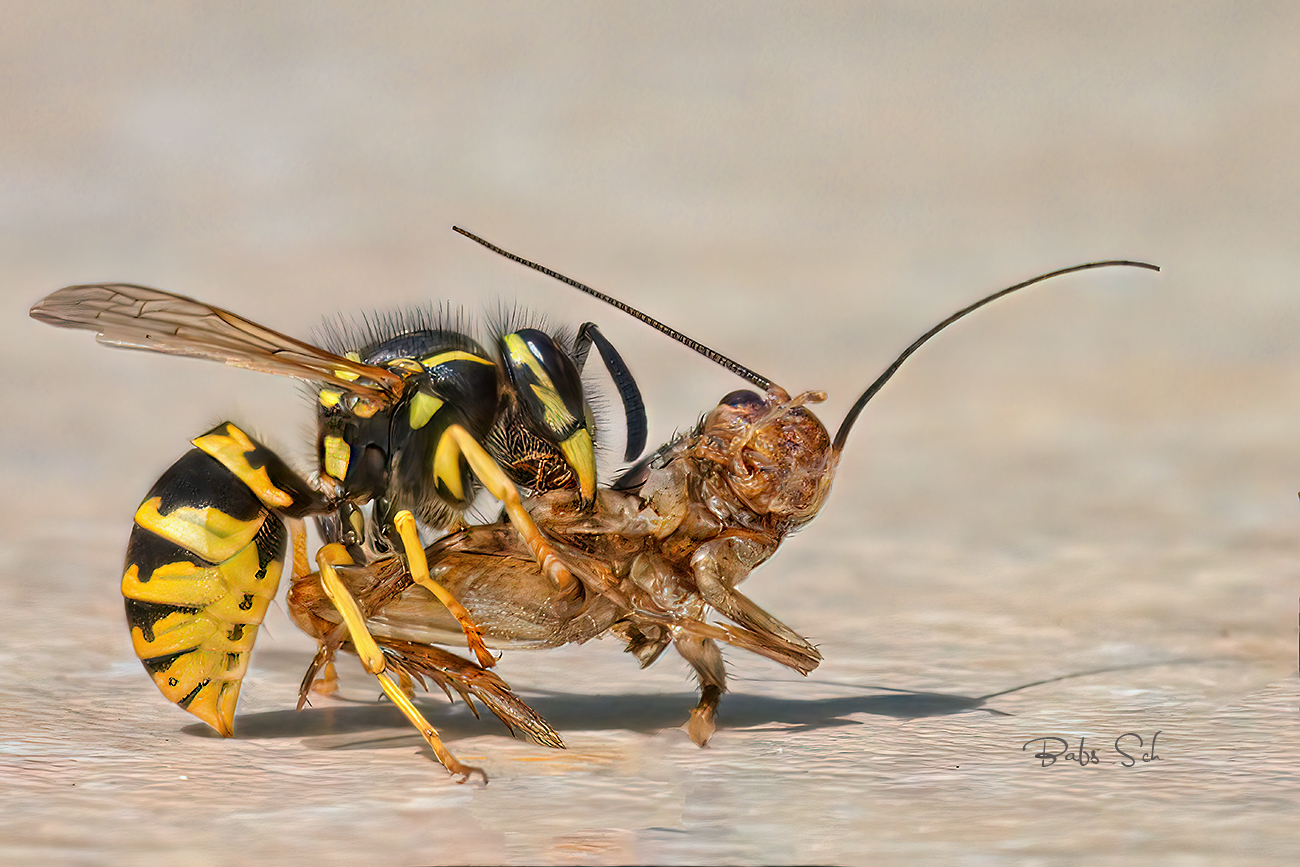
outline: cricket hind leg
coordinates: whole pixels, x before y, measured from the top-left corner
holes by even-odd
[[[674,638],[674,645],[678,652],[692,667],[698,678],[701,695],[699,703],[691,711],[689,720],[686,726],[687,732],[692,741],[701,747],[706,746],[716,729],[716,712],[725,688],[725,666],[719,646],[714,640],[683,632]]]
[[[507,683],[495,673],[441,648],[421,643],[380,638],[379,642],[390,668],[402,677],[414,679],[424,686],[426,678],[433,681],[451,698],[454,689],[477,716],[478,712],[471,698],[476,698],[504,723],[512,734],[517,730],[536,743],[559,749],[567,748],[559,734],[535,711],[513,693]]]
[[[446,748],[436,730],[423,716],[400,686],[386,672],[385,655],[366,626],[364,616],[356,600],[349,591],[338,574],[336,567],[351,565],[351,558],[343,546],[337,543],[324,546],[316,555],[322,587],[344,621],[350,639],[365,669],[378,680],[385,694],[402,712],[421,734],[443,766],[463,784],[471,775],[478,774],[486,784],[488,775],[480,768],[463,764]]]
[[[339,644],[318,640],[318,650],[304,675],[300,686],[297,710],[301,711],[309,702],[309,697],[312,693],[328,697],[338,693],[338,678],[334,660]]]

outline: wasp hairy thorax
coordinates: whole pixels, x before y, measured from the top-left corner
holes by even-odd
[[[53,325],[95,331],[103,344],[205,358],[304,380],[318,388],[318,468],[311,483],[229,421],[192,441],[195,447],[159,478],[136,513],[121,584],[135,651],[163,695],[229,737],[241,683],[260,622],[276,593],[289,536],[293,537],[295,577],[308,575],[304,517],[319,518],[327,543],[315,557],[321,585],[346,625],[349,640],[386,693],[418,728],[446,767],[463,778],[476,771],[456,761],[409,699],[410,681],[405,671],[394,684],[382,653],[367,634],[364,612],[339,578],[339,570],[382,557],[397,558],[409,579],[428,589],[455,618],[479,665],[446,660],[433,679],[479,696],[490,707],[513,707],[508,687],[484,670],[495,663],[468,612],[428,574],[419,530],[457,530],[481,485],[500,501],[544,575],[562,593],[575,589],[572,574],[523,507],[520,493],[571,488],[582,503],[591,502],[596,492],[595,426],[579,373],[593,342],[618,386],[628,420],[628,461],[644,447],[645,417],[639,393],[620,356],[590,322],[570,347],[538,329],[520,328],[500,335],[492,354],[467,335],[420,314],[395,318],[360,338],[335,337],[331,351],[288,337],[217,307],[159,290],[125,284],[97,284],[61,289],[32,308],[31,316]],[[559,741],[544,723],[532,730],[537,739]]]

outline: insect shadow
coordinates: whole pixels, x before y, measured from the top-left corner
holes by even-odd
[[[781,724],[792,733],[861,724],[851,716],[866,715],[908,720],[980,711],[999,716],[1013,715],[986,705],[990,700],[1043,685],[1102,674],[1170,666],[1233,661],[1227,657],[1197,657],[1135,663],[1090,669],[1042,679],[981,695],[934,692],[873,685],[851,687],[876,693],[814,699],[783,698],[732,692],[728,697],[727,724],[730,730]],[[312,749],[337,750],[409,747],[424,743],[417,735],[378,735],[378,730],[403,728],[407,723],[399,710],[389,703],[336,700],[300,711],[281,710],[241,715],[235,737],[242,739],[287,738],[317,738],[304,744]],[[593,695],[538,689],[521,691],[533,706],[556,730],[586,731],[619,730],[645,734],[680,727],[682,705],[692,700],[687,693],[627,693],[619,695]],[[459,702],[436,716],[439,730],[448,740],[501,732],[488,719],[478,720]],[[209,727],[196,724],[183,727],[184,733],[200,737],[216,737]],[[358,739],[352,736],[370,732],[378,736]]]

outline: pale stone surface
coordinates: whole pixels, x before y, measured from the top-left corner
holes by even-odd
[[[1296,551],[1300,528],[1300,209],[1300,12],[1274,4],[902,4],[671,6],[667,5],[9,4],[0,36],[0,274],[6,406],[0,582],[0,862],[69,864],[998,862],[1277,863],[1297,853]],[[154,477],[219,418],[243,421],[299,462],[309,451],[310,410],[290,383],[196,362],[106,350],[26,319],[27,306],[62,284],[126,279],[189,294],[305,337],[325,314],[445,302],[477,312],[515,303],[566,323],[598,320],[642,378],[658,443],[736,386],[734,378],[614,312],[488,254],[447,230],[455,222],[628,300],[794,389],[826,388],[829,420],[917,333],[974,297],[1042,271],[1101,257],[1147,258],[1165,272],[1096,272],[1045,285],[978,314],[918,354],[862,418],[824,515],[753,576],[745,590],[819,645],[827,661],[806,680],[737,651],[714,745],[699,751],[678,728],[694,701],[684,666],[670,655],[644,673],[612,642],[504,658],[500,670],[565,735],[567,753],[526,745],[434,697],[425,704],[457,754],[493,775],[489,787],[454,785],[355,664],[345,668],[343,699],[291,710],[310,645],[275,608],[253,658],[235,740],[220,741],[157,695],[131,654],[115,585],[131,512]],[[1030,739],[1057,735],[1114,762],[1117,736],[1158,737],[1158,762],[1042,767]]]

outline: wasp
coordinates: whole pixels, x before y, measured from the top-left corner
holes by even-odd
[[[997,299],[1053,277],[1106,266],[1158,267],[1126,260],[1096,262],[1044,274],[986,296],[941,321],[908,346],[856,400],[833,436],[808,406],[825,400],[824,392],[806,391],[793,396],[770,380],[608,296],[457,229],[495,251],[611,303],[728,368],[757,387],[728,393],[693,429],[663,445],[586,502],[572,489],[541,490],[527,502],[528,512],[578,580],[578,593],[559,590],[549,580],[515,525],[508,521],[472,526],[434,541],[424,552],[430,575],[465,605],[488,643],[498,647],[553,647],[613,634],[646,668],[671,644],[697,674],[701,697],[687,719],[687,734],[702,747],[712,738],[726,677],[720,642],[758,654],[807,675],[823,658],[816,647],[736,588],[776,552],[786,536],[813,521],[825,503],[849,435],[863,409],[914,352],[943,329]],[[367,630],[409,675],[439,675],[442,652],[433,645],[454,642],[460,631],[454,618],[390,556],[362,567],[339,570],[339,577],[363,606]],[[289,615],[323,647],[301,684],[300,706],[316,682],[317,669],[340,647],[363,655],[320,576],[296,577],[289,593]],[[533,715],[501,710],[502,719],[535,730]]]
[[[423,736],[449,771],[465,778],[477,769],[459,763],[410,699],[410,674],[399,665],[395,682],[385,655],[367,635],[366,615],[375,597],[357,598],[338,574],[353,564],[392,563],[448,610],[478,665],[445,652],[423,675],[480,701],[542,742],[560,743],[556,734],[487,669],[495,663],[470,612],[428,572],[420,532],[457,530],[467,526],[465,514],[481,487],[502,502],[506,516],[549,583],[561,593],[573,593],[578,582],[522,503],[521,492],[572,490],[579,503],[596,498],[595,423],[580,377],[590,346],[595,345],[622,398],[628,431],[626,461],[639,457],[645,442],[645,414],[639,391],[623,360],[594,324],[586,323],[571,342],[533,328],[501,329],[493,351],[434,314],[418,312],[381,321],[358,334],[334,333],[324,348],[286,336],[218,307],[165,291],[130,284],[95,284],[60,289],[30,309],[32,317],[55,326],[91,330],[107,345],[203,358],[305,381],[313,387],[318,426],[316,471],[307,479],[233,423],[225,422],[191,441],[194,446],[158,479],[135,514],[121,586],[134,650],[163,696],[230,737],[239,692],[259,626],[278,588],[291,539],[295,580],[313,573],[370,673]],[[309,569],[304,518],[317,518],[326,540]]]

